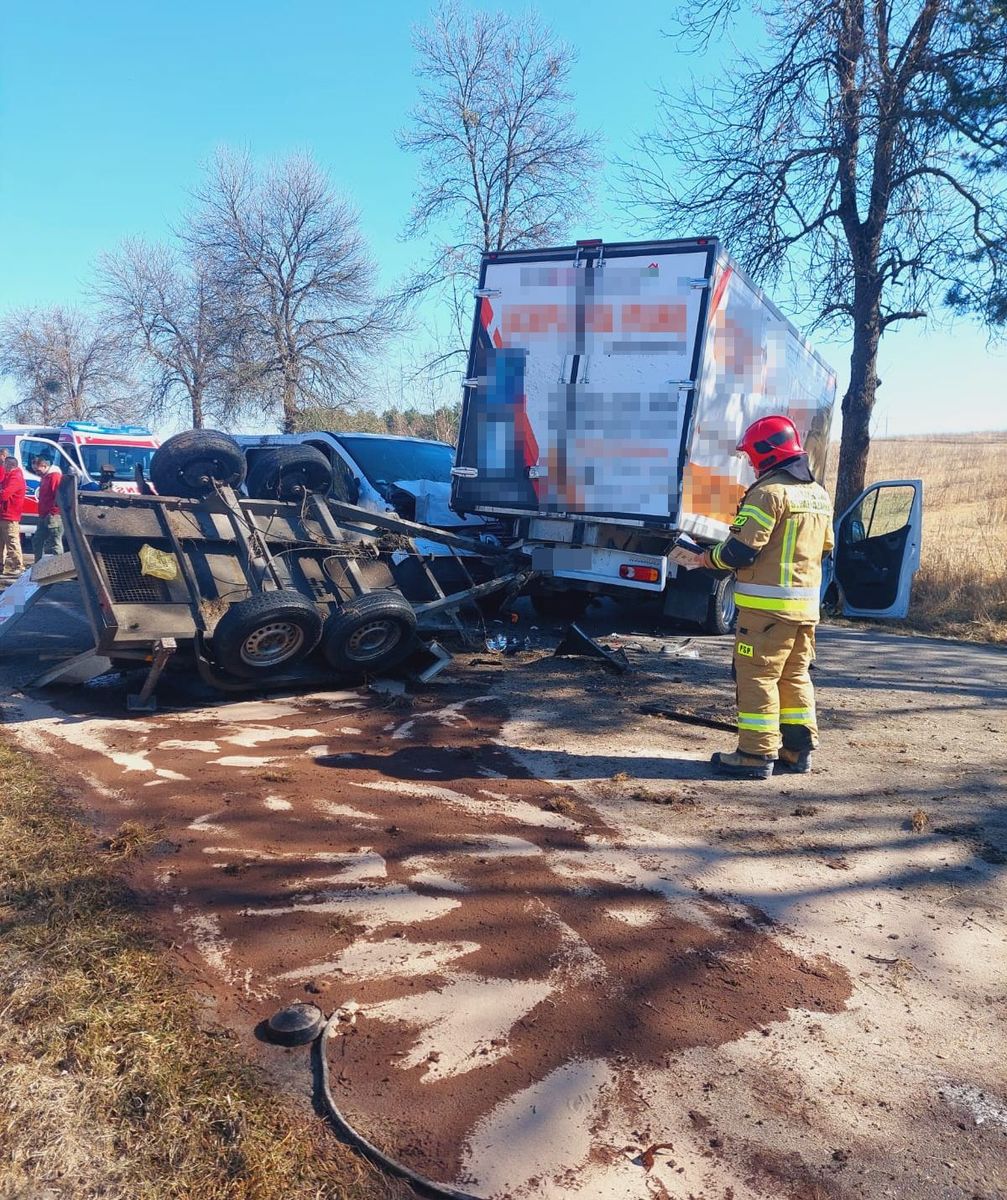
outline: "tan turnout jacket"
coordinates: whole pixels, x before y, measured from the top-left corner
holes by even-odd
[[[735,599],[740,610],[753,610],[795,623],[818,623],[823,556],[833,548],[833,508],[827,492],[816,482],[797,482],[784,468],[767,473],[750,488],[741,501],[729,538],[712,548],[709,559],[720,569],[733,569],[721,556],[729,542],[736,541],[758,553],[751,565],[736,567]]]

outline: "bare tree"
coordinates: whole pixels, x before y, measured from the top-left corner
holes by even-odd
[[[300,407],[333,407],[352,401],[360,385],[362,367],[395,322],[391,306],[375,297],[375,271],[364,244],[355,212],[344,202],[336,199],[325,175],[309,158],[292,157],[258,174],[248,157],[221,153],[212,164],[185,236],[190,249],[208,266],[219,289],[233,297],[264,404],[279,407],[285,432],[296,429]]]
[[[137,391],[128,367],[129,351],[118,332],[107,328],[76,308],[55,307],[48,309],[21,309],[8,314],[0,324],[0,373],[12,379],[19,397],[10,408],[9,413],[16,421],[54,425],[70,420],[118,421],[135,417],[139,406]]]
[[[950,0],[768,0],[763,6],[769,50],[736,55],[721,85],[663,95],[660,130],[643,140],[639,160],[629,168],[631,196],[660,229],[684,233],[717,233],[760,282],[785,278],[813,321],[851,330],[850,385],[844,397],[837,504],[845,507],[864,486],[881,335],[899,322],[924,319],[943,303],[998,321],[1007,316],[1007,197],[1002,169],[1007,135],[1007,21],[1002,2]],[[684,32],[706,40],[730,23],[740,0],[694,0],[685,7]]]
[[[252,397],[244,378],[249,373],[244,362],[245,338],[241,323],[241,306],[220,287],[200,258],[183,258],[164,247],[150,245],[141,240],[128,240],[116,253],[103,256],[100,262],[100,290],[112,321],[152,370],[153,410],[159,412],[183,402],[193,428],[202,428],[208,418],[226,428]]]
[[[545,245],[567,237],[570,223],[583,214],[589,202],[598,135],[579,132],[568,84],[574,57],[533,14],[518,19],[501,13],[464,14],[451,2],[438,10],[430,25],[415,31],[416,73],[423,82],[409,128],[399,135],[399,146],[420,156],[420,183],[406,235],[412,237],[445,228],[448,240],[428,269],[426,282],[444,286],[459,343],[442,358],[448,360],[466,351],[472,281],[482,252]]]

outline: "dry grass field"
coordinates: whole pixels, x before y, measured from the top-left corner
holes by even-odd
[[[924,483],[924,526],[921,568],[915,579],[909,628],[934,635],[1007,643],[1007,432],[952,435],[948,434],[876,440],[871,449],[867,481],[902,478],[921,478]],[[839,449],[832,447],[827,484],[833,491]]]
[[[0,1199],[7,1200],[257,1200],[385,1200],[406,1194],[350,1153],[321,1122],[294,1112],[245,1058],[232,1033],[214,1026],[192,985],[169,967],[164,950],[145,925],[140,904],[122,880],[123,861],[150,849],[157,836],[139,825],[124,826],[103,848],[39,765],[0,741],[0,1117]]]

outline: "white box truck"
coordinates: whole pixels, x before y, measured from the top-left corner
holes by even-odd
[[[749,464],[734,453],[740,435],[754,419],[783,412],[795,420],[818,478],[823,475],[836,390],[836,374],[728,256],[714,237],[608,245],[596,239],[561,248],[489,253],[482,260],[452,491],[455,511],[507,520],[540,573],[533,601],[545,616],[575,616],[594,594],[661,596],[664,615],[726,633],[735,618],[731,582],[703,571],[679,571],[667,556],[679,531],[707,544],[725,537],[741,496],[754,479]],[[868,570],[871,580],[879,569],[898,594],[878,614],[897,615],[918,560],[920,488],[918,481],[897,481],[908,492],[887,496],[886,510],[905,509],[907,536],[898,561],[890,547],[878,547],[885,562]],[[862,520],[852,518],[851,529],[870,539]]]

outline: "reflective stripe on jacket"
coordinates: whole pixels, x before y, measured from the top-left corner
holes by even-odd
[[[816,482],[798,480],[783,467],[760,478],[743,497],[728,538],[710,551],[711,561],[718,567],[730,569],[730,561],[745,546],[750,563],[736,567],[735,599],[739,609],[747,609],[799,623],[818,622],[823,556],[833,548],[833,508],[827,492]],[[730,543],[736,544],[732,555]]]

